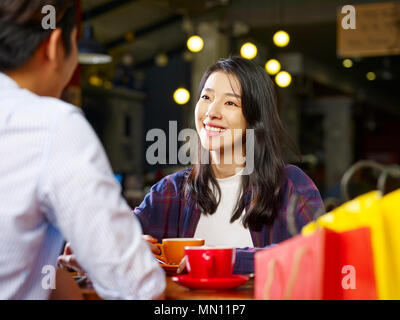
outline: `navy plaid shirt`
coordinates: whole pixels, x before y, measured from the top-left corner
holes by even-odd
[[[164,178],[153,186],[140,205],[133,210],[141,223],[144,234],[148,234],[156,238],[160,241],[164,238],[193,237],[202,211],[196,206],[190,198],[185,198],[184,191],[184,185],[192,169],[185,169]],[[294,213],[294,219],[297,230],[299,230],[314,218],[316,211],[324,212],[324,206],[319,192],[312,180],[299,168],[293,165],[287,165],[285,169],[286,181],[283,191],[282,205],[272,225],[265,225],[260,232],[250,231],[254,248],[237,248],[237,252],[234,273],[239,274],[254,273],[254,253],[283,241],[291,237],[288,227],[287,218],[289,201],[294,193],[299,196]],[[252,195],[245,197],[247,207]]]

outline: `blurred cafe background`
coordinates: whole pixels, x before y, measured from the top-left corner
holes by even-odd
[[[287,131],[301,151],[302,161],[287,155],[289,161],[299,166],[313,179],[320,191],[328,209],[343,202],[340,184],[343,175],[350,166],[360,160],[372,160],[382,164],[400,164],[400,1],[354,0],[350,1],[316,0],[80,0],[79,46],[80,63],[70,84],[65,90],[63,98],[81,108],[104,145],[114,171],[122,186],[123,194],[132,207],[138,205],[151,186],[164,176],[182,168],[179,164],[169,164],[168,158],[176,156],[167,153],[166,163],[150,164],[146,159],[146,151],[155,141],[146,141],[147,132],[155,128],[163,130],[169,142],[170,121],[175,121],[178,133],[184,128],[194,128],[193,117],[199,81],[206,68],[221,58],[237,55],[252,59],[269,73],[277,88],[279,112]],[[351,197],[376,188],[377,175],[372,170],[360,170],[351,178]],[[344,5],[351,5],[355,10],[355,29],[351,29],[351,10],[342,12]],[[400,180],[389,178],[386,187],[392,190],[400,187]]]

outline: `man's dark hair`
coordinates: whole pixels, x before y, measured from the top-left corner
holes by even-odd
[[[27,63],[34,54],[39,46],[51,33],[52,29],[44,29],[42,26],[42,19],[46,16],[42,12],[42,8],[47,5],[51,5],[55,8],[56,14],[56,27],[62,29],[62,39],[67,55],[71,50],[71,34],[77,23],[77,0],[0,0],[0,71],[3,72],[18,69]]]

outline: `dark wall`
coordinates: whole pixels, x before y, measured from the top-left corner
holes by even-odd
[[[186,105],[182,106],[175,103],[173,99],[173,93],[179,87],[184,87],[190,91],[191,83],[191,64],[183,60],[180,53],[169,57],[169,62],[167,66],[163,67],[152,65],[145,69],[144,92],[146,96],[144,103],[144,154],[150,145],[154,143],[153,141],[145,142],[147,132],[154,128],[162,129],[166,135],[168,144],[169,121],[177,121],[178,131],[184,128],[183,119],[184,108],[192,108],[190,100]],[[143,168],[151,171],[164,168],[170,165],[152,165],[148,164],[144,155]],[[167,148],[167,164],[168,162],[168,146]],[[191,92],[191,99],[193,99],[193,95]]]

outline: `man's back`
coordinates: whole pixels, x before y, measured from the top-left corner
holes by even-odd
[[[50,226],[45,216],[40,210],[36,193],[40,177],[46,171],[45,164],[45,150],[50,141],[51,133],[57,120],[60,116],[72,111],[68,105],[52,102],[54,108],[49,108],[50,104],[47,98],[40,98],[27,91],[20,90],[17,85],[0,73],[0,76],[0,188],[0,283],[5,284],[0,287],[0,298],[7,298],[40,297],[45,291],[37,285],[35,279],[41,276],[42,267],[46,265],[53,265],[62,248],[63,240],[58,231]],[[39,252],[44,249],[48,250],[44,255]],[[33,282],[37,286],[32,288]],[[41,256],[40,262],[36,259]]]
[[[120,194],[120,187],[113,177],[112,172],[98,139],[78,109],[55,99],[39,97],[28,91],[20,89],[17,84],[4,74],[0,73],[0,295],[0,299],[46,299],[50,292],[46,286],[42,287],[42,280],[48,273],[48,265],[54,267],[65,237],[69,241],[83,267],[87,270],[100,294],[107,298],[151,298],[155,293],[162,293],[163,275],[156,263],[152,261],[150,252],[140,237],[141,229]],[[150,280],[146,282],[140,279],[147,274]]]

